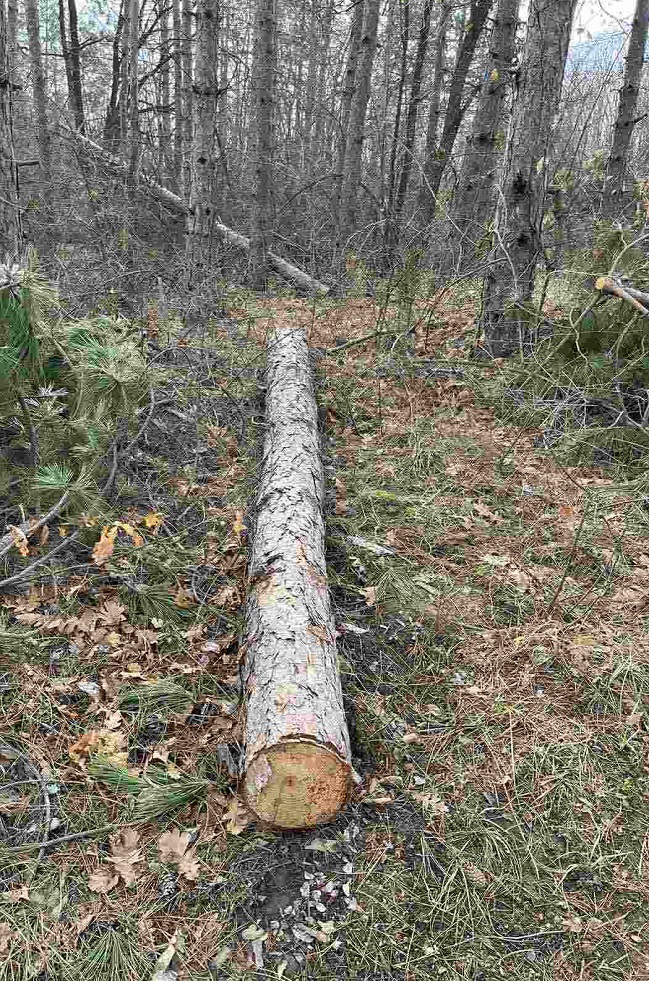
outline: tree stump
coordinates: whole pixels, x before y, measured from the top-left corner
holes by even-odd
[[[335,632],[326,575],[323,508],[324,480],[313,382],[305,331],[301,329],[279,329],[270,335],[267,347],[266,431],[257,500],[257,512],[249,569],[246,654],[244,670],[247,717],[243,789],[248,806],[264,822],[279,828],[308,828],[332,819],[347,801],[351,779],[350,748],[336,655]]]

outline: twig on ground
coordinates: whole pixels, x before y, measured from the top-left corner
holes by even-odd
[[[52,508],[48,513],[38,520],[35,524],[31,524],[27,521],[18,526],[18,530],[29,537],[38,531],[52,520],[59,515],[67,503],[70,497],[70,492],[66,491],[60,499]],[[0,539],[0,558],[4,557],[14,546],[15,542],[14,533],[9,533]]]

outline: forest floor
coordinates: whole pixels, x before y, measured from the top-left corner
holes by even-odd
[[[498,367],[467,359],[474,312],[473,300],[445,298],[431,321],[423,306],[412,353],[383,336],[355,342],[376,331],[378,309],[372,299],[310,303],[287,298],[257,299],[244,294],[200,334],[160,330],[161,368],[150,422],[138,450],[121,475],[114,515],[86,515],[77,522],[83,533],[58,571],[0,598],[2,736],[0,740],[0,979],[199,979],[239,977],[413,981],[417,979],[649,979],[649,658],[646,514],[631,496],[601,492],[612,476],[601,469],[565,466],[538,445],[538,430],[504,424],[485,398]],[[308,833],[277,834],[255,826],[236,794],[237,752],[241,737],[237,669],[245,583],[246,533],[263,421],[260,387],[265,332],[277,324],[306,324],[314,356],[326,454],[329,570],[358,784],[352,802],[335,823]]]

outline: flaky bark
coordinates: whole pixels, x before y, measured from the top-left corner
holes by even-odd
[[[263,821],[281,828],[308,828],[333,818],[347,800],[351,774],[349,741],[336,658],[335,633],[327,583],[324,550],[325,529],[322,509],[324,481],[317,422],[317,411],[305,332],[300,328],[284,328],[270,335],[267,352],[266,433],[261,476],[257,497],[257,516],[249,569],[245,679],[247,710],[244,791],[248,805]]]
[[[511,86],[520,0],[499,0],[493,31],[491,37],[484,80],[478,100],[455,198],[454,217],[470,244],[475,244],[484,234],[485,226],[491,211],[494,189],[504,154],[505,135],[504,130],[506,101]]]
[[[471,0],[470,9],[465,29],[457,50],[456,60],[450,84],[442,134],[438,147],[434,149],[428,146],[424,162],[423,175],[424,179],[420,203],[423,224],[428,225],[434,219],[437,197],[443,176],[448,165],[458,132],[466,110],[465,87],[475,51],[491,7],[492,0]]]
[[[624,183],[627,171],[630,145],[634,127],[638,121],[636,117],[649,23],[649,0],[636,0],[636,6],[625,64],[624,81],[620,93],[618,110],[610,153],[607,165],[606,206],[608,212],[614,214],[624,202]]]
[[[273,186],[272,182],[275,138],[274,126],[277,66],[277,17],[276,0],[257,0],[256,29],[253,69],[254,118],[255,122],[254,203],[251,220],[249,273],[252,284],[260,288],[265,284],[269,262],[268,252],[272,221]]]
[[[507,356],[518,350],[524,351],[532,340],[520,309],[532,299],[536,269],[543,250],[542,230],[547,189],[548,157],[552,144],[552,130],[559,103],[574,13],[578,0],[531,0],[528,31],[519,83],[519,94],[513,109],[508,138],[507,157],[495,220],[495,243],[484,285],[482,322],[486,349],[494,356]]]
[[[268,265],[282,277],[292,283],[304,293],[320,293],[327,294],[329,287],[313,278],[302,270],[271,252],[267,252]],[[166,208],[176,214],[187,216],[193,213],[192,207],[176,194],[155,182],[145,171],[138,174],[138,188],[148,194]],[[128,175],[129,170],[128,165],[87,138],[74,133],[80,144],[98,161],[109,170],[123,177]],[[215,220],[212,231],[226,242],[245,251],[250,250],[250,240]]]
[[[32,89],[37,128],[37,139],[41,171],[45,185],[44,190],[45,194],[49,193],[52,176],[51,167],[50,138],[48,127],[45,81],[40,35],[39,13],[37,0],[27,0],[25,7],[25,16],[28,38],[32,78]]]

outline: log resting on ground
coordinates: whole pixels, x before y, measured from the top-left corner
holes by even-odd
[[[297,267],[269,251],[267,257],[270,268],[305,293],[329,293],[329,287],[315,279]],[[136,180],[138,185],[167,209],[179,215],[187,216],[193,213],[193,208],[177,195],[156,182],[144,172],[138,172]],[[130,176],[129,165],[108,152],[93,141],[75,131],[73,136],[85,149],[108,169],[121,176]],[[217,221],[213,226],[214,231],[222,240],[248,253],[250,247],[249,239]]]
[[[287,328],[270,334],[267,351],[266,431],[257,501],[256,523],[250,556],[244,696],[247,704],[244,793],[248,805],[262,821],[279,828],[308,828],[332,819],[348,799],[351,773],[350,746],[337,663],[334,625],[326,576],[323,507],[324,481],[313,383],[305,330]]]

